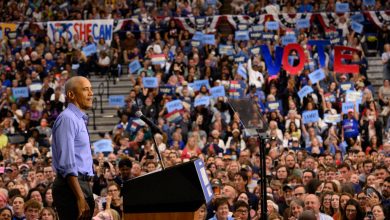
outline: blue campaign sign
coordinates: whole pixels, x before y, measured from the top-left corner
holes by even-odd
[[[366,6],[375,6],[376,2],[375,0],[363,0],[363,5]]]
[[[262,35],[262,39],[265,40],[274,40],[274,38],[275,34],[273,33],[263,33]]]
[[[224,97],[225,95],[225,90],[224,86],[214,86],[216,87],[212,87],[210,90],[211,94],[213,98]]]
[[[131,74],[136,73],[141,67],[141,65],[139,61],[138,60],[137,58],[136,60],[132,61],[129,65],[129,70]]]
[[[210,80],[195,80],[193,86],[195,87],[193,87],[195,91],[197,91],[204,85],[208,88],[210,88],[209,81]]]
[[[249,32],[247,31],[239,30],[241,31],[236,31],[235,34],[235,40],[238,41],[248,41],[249,39]]]
[[[353,21],[352,21],[351,25],[351,29],[357,33],[361,34],[363,31],[363,25],[357,22]]]
[[[347,93],[346,94],[345,98],[346,102],[356,102],[358,104],[362,103],[362,97],[363,95],[361,91],[354,91],[349,90],[345,92]]]
[[[250,49],[250,53],[253,55],[259,55],[261,50],[259,46],[255,47],[253,47]]]
[[[109,98],[109,105],[112,106],[116,106],[123,107],[125,104],[125,97],[122,95],[110,95]]]
[[[249,33],[249,37],[252,39],[261,39],[262,37],[262,32],[258,31],[252,31]]]
[[[312,83],[313,84],[314,84],[320,81],[325,78],[325,74],[323,70],[321,69],[319,69],[309,74],[309,78]]]
[[[248,24],[238,24],[237,27],[238,30],[247,30],[248,28]]]
[[[270,101],[272,102],[268,102],[267,101],[266,106],[270,111],[281,110],[281,105],[279,101]]]
[[[195,40],[191,40],[191,46],[194,47],[200,47],[201,45],[201,41]]]
[[[353,102],[345,102],[343,103],[342,104],[342,112],[345,114],[347,114],[349,109],[351,109],[358,112],[359,110],[359,109],[357,104],[355,108],[355,103]]]
[[[234,54],[234,50],[232,45],[219,45],[219,53],[222,55],[227,55],[229,56]]]
[[[206,204],[207,204],[212,200],[214,196],[211,184],[207,175],[205,166],[202,160],[200,159],[198,159],[195,161],[194,162],[198,176],[198,178],[200,181],[202,190],[205,200]]]
[[[270,21],[266,22],[266,28],[269,30],[278,30],[279,28],[279,23],[275,21]]]
[[[25,98],[29,97],[29,92],[27,87],[15,87],[17,88],[12,88],[13,96],[15,98]]]
[[[297,29],[311,28],[310,27],[310,20],[308,19],[298,19],[296,25]]]
[[[168,113],[169,113],[176,110],[181,110],[183,108],[182,101],[178,99],[176,100],[171,101],[167,103],[166,102],[166,106]]]
[[[215,45],[215,35],[213,34],[204,34],[203,36],[202,43],[205,44],[211,45]]]
[[[340,89],[342,93],[347,91],[349,90],[353,90],[354,86],[355,85],[351,82],[347,82],[345,83],[341,83],[340,85]]]
[[[2,38],[3,34],[1,28],[0,31],[0,41]]]
[[[205,35],[201,32],[198,31],[194,33],[192,40],[198,41],[202,41],[203,39],[203,35]]]
[[[245,67],[240,63],[237,70],[237,73],[241,76],[246,80],[247,78],[247,72]]]
[[[262,31],[264,28],[264,26],[262,25],[254,25],[251,27],[252,31]]]
[[[286,35],[282,37],[282,45],[285,45],[295,43],[297,42],[297,40],[295,36],[296,35]]]
[[[304,111],[302,114],[303,123],[306,124],[310,123],[314,123],[318,121],[319,121],[319,117],[318,110],[312,110],[310,111]]]
[[[208,0],[206,1],[208,5],[216,5],[216,0]]]
[[[349,12],[349,4],[347,3],[343,3],[337,2],[336,5],[336,12],[339,13],[344,13]]]
[[[247,55],[243,53],[240,52],[240,53],[234,56],[234,62],[237,63],[243,63],[247,61]]]
[[[311,87],[307,85],[305,86],[299,91],[298,90],[298,95],[300,98],[301,99],[302,99],[309,94],[313,92],[313,91],[312,87]]]
[[[210,97],[208,96],[201,96],[203,97],[196,98],[194,101],[194,105],[195,107],[203,105],[205,106],[209,106],[210,104]]]
[[[93,44],[93,43],[85,47],[84,46],[82,50],[86,56],[90,56],[95,53],[97,52],[97,48],[95,44]]]
[[[112,140],[110,139],[102,139],[93,143],[94,149],[94,153],[107,152],[112,152],[113,150],[112,144]]]
[[[143,86],[146,88],[157,88],[158,86],[158,81],[156,77],[144,77],[142,78]]]
[[[352,16],[351,17],[352,20],[356,22],[360,23],[364,22],[364,17],[361,13],[357,13],[359,14],[356,14]]]
[[[174,86],[160,86],[159,89],[159,93],[161,94],[174,95],[176,90],[176,87]]]

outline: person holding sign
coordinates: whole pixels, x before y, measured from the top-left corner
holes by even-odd
[[[356,140],[359,135],[359,121],[358,123],[359,115],[357,111],[356,113],[354,109],[349,109],[347,114],[347,118],[342,121],[342,138],[343,136],[345,140],[348,141],[351,139]]]
[[[80,76],[76,76],[69,79],[65,84],[65,90],[66,96],[69,102],[68,106],[58,117],[53,125],[52,142],[52,160],[53,166],[57,174],[57,176],[53,184],[53,199],[59,215],[59,219],[91,219],[95,205],[90,182],[94,176],[92,155],[87,125],[88,117],[85,112],[92,107],[93,99],[93,92],[91,84],[87,78]]]

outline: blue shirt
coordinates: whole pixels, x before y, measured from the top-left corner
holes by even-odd
[[[85,122],[88,119],[86,114],[84,113],[73,104],[69,103],[67,108],[59,115],[54,124],[52,131],[52,161],[54,170],[60,175],[65,178],[68,175],[77,176],[81,174],[93,176],[92,164],[93,164],[92,156],[88,131]]]

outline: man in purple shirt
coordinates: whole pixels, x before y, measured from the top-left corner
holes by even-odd
[[[92,107],[93,93],[91,84],[88,79],[80,76],[69,78],[65,85],[65,91],[68,102],[68,107],[59,115],[54,124],[52,132],[52,147],[53,167],[57,174],[56,178],[53,185],[53,196],[54,202],[61,220],[78,219],[91,219],[94,209],[94,202],[92,190],[89,184],[93,176],[93,163],[87,126],[88,117],[85,113],[86,110]]]

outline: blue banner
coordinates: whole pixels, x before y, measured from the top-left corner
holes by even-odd
[[[310,27],[310,20],[308,19],[298,19],[296,25],[297,29],[311,28]]]
[[[319,117],[318,110],[312,110],[310,111],[304,111],[302,114],[303,123],[305,124],[318,122],[319,121]]]
[[[279,23],[275,21],[268,21],[267,23],[266,21],[266,26],[267,30],[278,30],[279,28]]]
[[[352,21],[351,25],[351,29],[357,33],[361,34],[363,31],[363,25],[357,22],[353,21]]]
[[[123,107],[125,104],[125,97],[122,95],[110,95],[109,98],[109,105],[112,106],[116,106]]]
[[[270,76],[274,76],[278,74],[279,73],[282,61],[283,51],[283,47],[276,47],[275,55],[275,59],[273,62],[271,54],[269,50],[268,46],[263,44],[263,45],[260,46],[261,50],[261,53],[264,60]]]
[[[142,78],[143,86],[146,88],[157,88],[158,86],[158,82],[157,77],[144,77]]]
[[[309,78],[312,83],[313,84],[314,84],[320,81],[325,78],[325,74],[323,70],[321,69],[319,69],[309,74]]]
[[[129,66],[129,70],[131,74],[136,73],[141,67],[141,65],[139,61],[137,60],[139,59],[136,59],[130,63]]]
[[[171,102],[166,103],[166,107],[168,112],[169,113],[176,110],[181,110],[183,108],[182,101],[177,99],[178,100],[169,101]]]
[[[194,102],[194,106],[196,107],[201,105],[208,106],[210,105],[210,97],[208,96],[202,96],[200,97],[195,99]]]
[[[85,56],[90,56],[95,53],[97,52],[97,48],[95,44],[93,43],[87,46],[83,47],[82,51],[84,52]]]
[[[249,39],[249,33],[250,32],[246,31],[240,30],[242,31],[236,31],[235,34],[235,40],[238,41],[248,41]]]
[[[202,43],[208,45],[215,45],[215,35],[213,34],[204,34],[203,36]]]
[[[305,86],[299,91],[298,90],[298,95],[300,98],[301,99],[302,99],[309,94],[313,92],[313,91],[312,87],[311,87],[307,85]]]
[[[29,92],[27,87],[15,87],[17,88],[12,88],[13,96],[15,98],[25,98],[29,97]]]
[[[210,90],[210,92],[213,98],[224,97],[225,97],[225,90],[224,86],[215,86],[216,87],[212,87]]]
[[[336,5],[336,12],[339,13],[344,13],[349,12],[349,4],[347,3],[343,3],[337,2]]]

